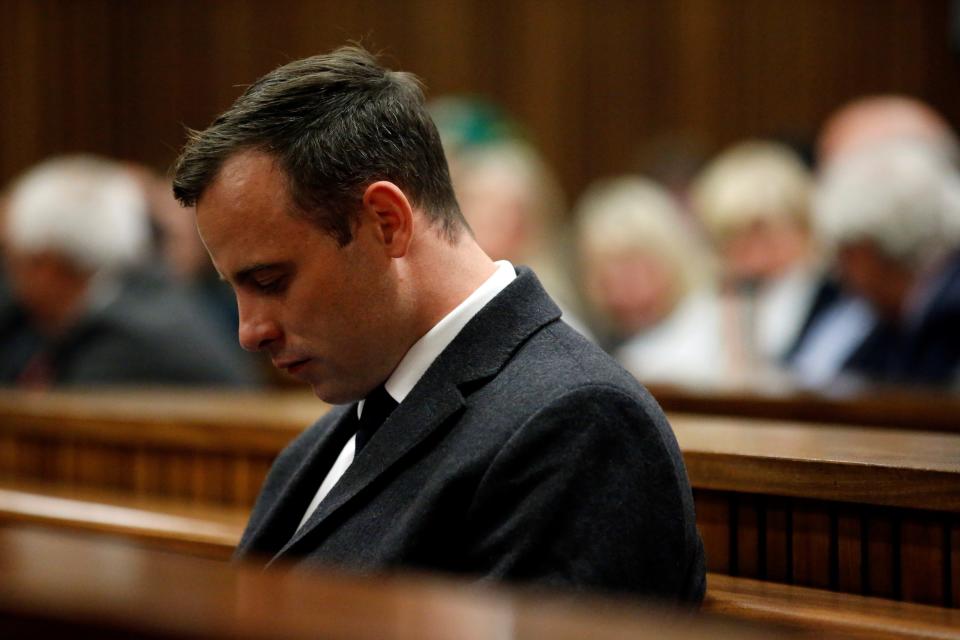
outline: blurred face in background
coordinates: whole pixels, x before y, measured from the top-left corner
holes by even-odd
[[[912,284],[911,273],[893,260],[885,256],[872,242],[864,240],[845,244],[840,247],[837,254],[837,261],[841,279],[844,285],[870,302],[877,311],[890,318],[895,318],[900,315]]]
[[[4,251],[4,262],[10,286],[17,301],[30,316],[38,330],[48,335],[55,335],[64,329],[69,320],[78,309],[91,275],[78,269],[65,259],[53,252],[28,252],[6,247]]]
[[[732,233],[722,242],[720,250],[728,279],[732,284],[743,283],[760,283],[781,275],[803,261],[807,255],[809,242],[808,233],[791,220],[779,216],[755,220],[749,225]]]
[[[586,294],[592,304],[611,321],[619,333],[626,336],[641,332],[651,327],[668,315],[676,302],[677,279],[663,259],[650,253],[629,252],[593,256],[587,259],[585,282]]]

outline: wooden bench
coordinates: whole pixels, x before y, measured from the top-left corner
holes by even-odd
[[[852,638],[891,639],[905,638],[932,639],[960,638],[960,611],[944,608],[787,585],[709,573],[707,595],[702,610],[707,613],[742,620],[748,620],[804,629],[812,632]]]
[[[695,494],[698,522],[707,551],[708,570],[719,573],[943,606],[960,607],[960,436],[954,434],[898,431],[836,425],[818,427],[797,423],[676,415],[671,416]]]
[[[867,425],[905,430],[938,431],[960,433],[960,397],[952,393],[927,389],[913,389],[874,387],[838,394],[814,393],[782,385],[764,389],[750,388],[694,388],[660,384],[653,384],[648,387],[665,411],[715,416],[739,417],[797,421],[821,424]]]
[[[670,414],[687,465],[711,572],[943,606],[960,607],[960,434],[899,431],[892,429]],[[182,501],[249,509],[275,453],[327,408],[304,393],[245,394],[241,393],[119,392],[101,391],[94,393],[67,392],[44,394],[0,393],[0,481],[24,481],[109,490]]]
[[[326,411],[328,406],[301,392],[259,393],[168,389],[164,390],[28,393],[0,389],[0,480],[28,480],[68,486],[102,488],[133,493],[245,507],[251,507],[274,457],[289,441]]]
[[[100,490],[80,489],[22,483],[0,483],[0,526],[27,525],[66,530],[93,532],[131,540],[148,546],[206,557],[222,559],[229,558],[240,538],[249,510],[215,505],[205,505],[153,498],[147,498]]]
[[[0,637],[192,638],[220,639],[327,638],[345,640],[540,640],[610,640],[626,638],[668,640],[749,640],[775,637],[795,637],[799,634],[759,624],[690,616],[630,601],[515,590],[438,577],[397,575],[358,577],[335,572],[291,572],[267,571],[137,547],[96,536],[8,527],[0,527]]]
[[[230,556],[240,536],[244,514],[215,508],[201,509],[168,501],[146,501],[140,498],[106,493],[79,492],[41,486],[12,488],[0,485],[0,529],[29,525],[35,528],[88,532],[131,541],[139,545],[204,557],[224,559]],[[960,612],[940,608],[765,582],[710,573],[708,577],[708,593],[703,606],[704,613],[724,618],[765,623],[781,628],[793,628],[818,634],[829,633],[838,637],[873,638],[960,638]]]

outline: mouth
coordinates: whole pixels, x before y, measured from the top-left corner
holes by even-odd
[[[303,369],[310,360],[309,357],[305,359],[294,360],[276,361],[273,363],[276,368],[283,370],[290,374],[295,375],[303,370]]]

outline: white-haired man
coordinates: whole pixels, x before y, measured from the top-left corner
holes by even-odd
[[[960,362],[960,228],[960,177],[949,160],[922,143],[895,141],[884,145],[870,147],[833,162],[823,175],[815,199],[815,223],[822,236],[835,247],[839,277],[844,287],[868,301],[876,316],[873,326],[843,365],[844,372],[876,381],[912,384],[949,384],[957,375]]]
[[[5,263],[12,291],[43,343],[26,363],[6,380],[27,387],[66,385],[167,383],[252,384],[258,377],[250,362],[214,329],[189,298],[168,286],[161,278],[147,277],[136,269],[150,253],[150,231],[143,194],[129,173],[118,163],[90,156],[71,156],[51,159],[31,169],[14,183],[4,221]]]

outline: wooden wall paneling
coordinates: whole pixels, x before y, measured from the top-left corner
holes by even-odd
[[[585,129],[579,118],[587,112],[588,117],[598,115],[585,110],[586,95],[590,94],[588,84],[599,73],[586,62],[587,46],[600,44],[585,34],[589,16],[615,10],[617,3],[591,6],[578,0],[558,0],[548,4],[537,0],[499,1],[502,10],[489,29],[512,36],[513,42],[498,48],[501,87],[492,96],[501,98],[512,113],[523,123],[557,175],[568,196],[582,187],[582,178],[588,166],[597,160],[592,153],[586,133],[594,133],[592,129]],[[622,86],[617,100],[629,100],[629,95]],[[490,47],[489,41],[478,46]]]
[[[224,485],[227,474],[227,464],[225,456],[213,452],[207,454],[202,462],[201,486],[198,495],[201,500],[207,502],[224,502],[226,497]]]
[[[70,439],[61,442],[59,446],[52,448],[51,452],[56,460],[56,466],[58,471],[57,476],[61,482],[67,483],[74,482],[77,474],[77,461],[78,457],[77,452],[78,447],[76,442]]]
[[[950,594],[949,592],[951,606],[960,608],[960,518],[954,514],[950,519],[949,539],[950,571]]]
[[[24,438],[16,442],[14,449],[16,474],[20,476],[39,479],[45,479],[43,472],[42,462],[44,458],[44,449],[42,441],[32,438]]]
[[[20,435],[6,438],[0,444],[0,478],[50,482],[59,484],[130,491],[139,495],[171,496],[241,506],[252,506],[273,459],[271,454],[245,451],[226,452],[197,450],[179,447],[124,444],[114,444],[64,435],[61,439]]]
[[[184,457],[182,451],[175,449],[169,449],[161,452],[162,463],[159,476],[160,480],[158,492],[164,495],[180,498],[189,496],[189,490],[191,482],[189,463]]]
[[[0,436],[0,479],[6,480],[15,476],[16,462],[16,439],[13,434],[3,433]]]
[[[111,446],[111,458],[112,462],[115,466],[113,467],[110,482],[110,486],[119,490],[129,491],[133,485],[133,477],[135,453],[135,449],[129,445],[121,446]]]
[[[134,448],[132,462],[131,491],[137,495],[141,496],[146,494],[149,480],[150,468],[150,462],[152,458],[149,454],[147,448],[143,445],[139,445]]]
[[[105,483],[104,475],[104,458],[103,453],[105,447],[99,443],[85,443],[83,454],[79,462],[78,469],[78,473],[79,481],[82,485],[102,487]],[[43,475],[41,479],[48,480],[54,480],[48,476]]]
[[[584,106],[579,124],[582,161],[581,173],[604,176],[622,173],[633,168],[642,142],[662,125],[663,114],[674,95],[673,86],[678,74],[671,72],[676,60],[668,48],[672,22],[665,14],[663,1],[639,3],[611,2],[586,12],[584,19],[586,45],[583,50],[584,66],[581,82]],[[576,184],[573,189],[578,190],[584,185]]]
[[[763,579],[779,582],[788,583],[792,581],[792,514],[789,500],[775,497],[765,497],[766,510],[765,543],[765,566],[766,572]]]
[[[138,453],[134,470],[134,478],[136,493],[141,496],[148,495],[159,495],[158,478],[160,474],[160,468],[161,462],[155,452],[145,445],[138,447]]]
[[[819,588],[830,588],[831,515],[825,503],[810,501],[796,501],[792,513],[792,538],[793,584]]]
[[[24,454],[24,459],[31,474],[37,477],[44,478],[52,478],[56,477],[56,468],[54,464],[50,464],[50,454],[51,448],[49,443],[45,439],[39,438],[30,438],[26,444]]]
[[[116,448],[108,444],[98,444],[96,448],[96,455],[93,461],[95,470],[95,475],[93,475],[93,483],[97,486],[112,488],[115,486],[117,474],[121,474],[124,470],[115,468],[116,460]]]
[[[809,1],[798,3],[709,0],[593,3],[588,0],[423,0],[315,2],[311,0],[204,2],[181,0],[152,3],[117,0],[1,0],[4,21],[0,25],[0,140],[0,183],[51,153],[84,149],[167,167],[183,142],[182,124],[203,127],[235,98],[243,85],[280,63],[366,36],[371,47],[384,49],[402,67],[421,73],[434,96],[446,90],[488,95],[525,120],[571,196],[598,176],[628,170],[637,148],[660,131],[683,130],[721,146],[746,137],[789,131],[812,133],[831,109],[864,92],[909,92],[929,100],[956,123],[960,110],[959,59],[947,44],[950,0]]]
[[[246,504],[246,497],[250,492],[249,487],[252,481],[251,476],[253,472],[253,460],[249,457],[241,457],[233,460],[231,464],[229,479],[227,483],[227,497],[225,501],[230,504]]]
[[[158,495],[176,496],[175,490],[176,472],[174,468],[175,459],[175,455],[168,450],[154,450],[154,456],[157,461],[155,469],[155,473],[151,483],[151,493],[155,492]]]
[[[708,571],[727,574],[731,573],[731,524],[732,506],[729,495],[725,493],[694,489],[697,521],[697,525],[703,541]]]
[[[231,503],[231,489],[230,484],[233,478],[232,467],[235,462],[229,456],[218,454],[212,454],[210,464],[211,473],[208,481],[210,489],[208,496],[213,501],[225,504]]]
[[[248,473],[246,473],[247,483],[243,486],[243,490],[238,496],[238,504],[243,504],[252,506],[260,492],[261,487],[272,465],[272,459],[265,457],[259,457],[250,460]]]
[[[836,588],[840,591],[848,593],[863,593],[863,575],[864,571],[863,556],[863,542],[862,509],[853,505],[838,505],[836,513],[837,523],[837,549]]]
[[[180,498],[187,498],[191,497],[193,489],[193,453],[185,453],[183,450],[172,450],[168,455],[168,468],[164,476],[169,485],[169,495]]]
[[[766,537],[764,529],[765,525],[765,512],[762,506],[762,499],[758,496],[737,496],[733,502],[736,518],[737,576],[753,578],[762,578],[761,570],[765,573],[765,545]]]
[[[500,50],[490,44],[501,41],[496,26],[506,21],[491,14],[489,21],[482,21],[484,8],[488,3],[478,5],[468,0],[425,0],[410,6],[410,34],[407,51],[410,62],[416,65],[415,72],[426,81],[428,99],[436,98],[446,93],[475,94],[482,88],[476,80],[484,65],[484,59],[479,53],[484,50]]]
[[[948,590],[944,584],[948,571],[949,558],[945,542],[945,519],[927,514],[919,514],[907,513],[901,521],[900,532],[900,555],[901,595],[904,600],[942,606],[946,606],[945,595]]]
[[[890,510],[877,509],[868,511],[864,521],[866,529],[867,547],[866,561],[867,565],[867,581],[864,591],[865,595],[893,598],[899,598],[899,589],[898,578],[894,575],[899,572],[897,558],[898,552],[896,540],[899,535],[899,523]]]
[[[206,496],[208,489],[211,484],[211,477],[213,469],[208,466],[212,461],[212,457],[209,452],[183,451],[184,457],[189,462],[189,495],[194,499],[198,500]]]

